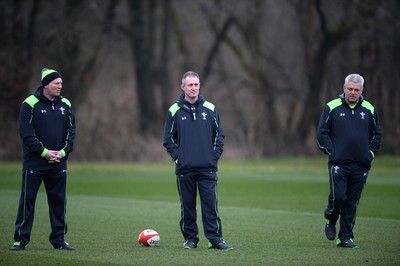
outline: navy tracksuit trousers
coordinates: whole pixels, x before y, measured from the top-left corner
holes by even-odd
[[[185,240],[192,240],[197,243],[199,241],[198,234],[196,202],[197,194],[197,190],[198,188],[201,204],[202,221],[205,235],[208,240],[213,243],[218,243],[222,241],[222,229],[221,222],[218,211],[217,186],[217,174],[214,172],[193,172],[191,173],[177,175],[177,184],[181,205],[181,216],[180,225],[181,231]]]
[[[340,228],[338,238],[342,241],[354,238],[353,229],[355,224],[357,207],[365,184],[368,176],[368,169],[363,165],[356,163],[351,163],[353,164],[339,165],[329,164],[329,173],[330,193],[328,199],[328,204],[324,214],[326,219],[332,224],[335,224],[340,217]]]
[[[64,244],[64,236],[68,230],[65,222],[66,194],[66,170],[41,171],[37,170],[24,170],[22,178],[22,186],[17,216],[15,226],[14,241],[19,243],[20,246],[26,246],[29,242],[34,219],[35,203],[38,191],[43,180],[46,189],[51,228],[51,233],[49,237],[49,240],[53,246],[57,248]]]

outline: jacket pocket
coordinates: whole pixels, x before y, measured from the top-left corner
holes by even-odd
[[[375,156],[373,152],[370,150],[369,151],[369,158],[368,156],[369,160],[369,162],[371,165],[374,159],[374,155]]]

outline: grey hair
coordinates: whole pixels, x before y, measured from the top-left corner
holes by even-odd
[[[188,76],[197,77],[199,80],[200,81],[199,75],[195,72],[191,71],[187,71],[187,72],[183,74],[182,79],[182,84],[186,83],[185,82],[185,80]]]
[[[350,82],[357,83],[361,83],[361,88],[363,88],[364,83],[364,79],[361,75],[357,74],[349,74],[345,79],[344,85],[346,85]]]

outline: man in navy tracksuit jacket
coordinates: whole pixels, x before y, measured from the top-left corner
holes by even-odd
[[[363,188],[366,183],[368,172],[371,167],[372,161],[380,146],[381,140],[381,132],[376,111],[372,105],[364,99],[362,95],[364,80],[359,74],[351,74],[346,77],[344,85],[344,93],[337,99],[333,100],[327,104],[321,116],[318,127],[317,134],[317,142],[320,149],[330,157],[328,162],[330,190],[327,207],[324,213],[326,219],[325,232],[326,236],[330,241],[336,238],[336,223],[340,216],[340,229],[336,243],[337,247],[358,248],[357,244],[353,242],[353,230],[355,222],[357,209]]]
[[[23,163],[22,186],[17,217],[15,225],[14,242],[12,250],[16,251],[23,250],[30,241],[31,230],[33,225],[36,195],[43,180],[46,189],[51,227],[51,233],[48,239],[56,249],[74,250],[64,239],[67,229],[65,218],[66,212],[66,190],[67,162],[68,154],[72,152],[75,136],[75,121],[70,102],[61,95],[62,81],[61,75],[56,70],[42,69],[41,86],[37,88],[35,92],[22,103],[19,118],[19,126],[23,149]]]
[[[176,164],[177,185],[181,203],[181,213],[180,228],[185,240],[183,248],[188,249],[196,248],[199,240],[198,235],[198,228],[196,220],[197,213],[196,208],[197,186],[200,195],[204,233],[209,242],[208,247],[212,248],[229,250],[233,248],[223,241],[221,222],[218,211],[217,196],[217,163],[223,151],[223,141],[224,137],[218,114],[213,104],[205,100],[199,93],[200,81],[197,73],[190,71],[183,75],[181,87],[183,91],[178,101],[170,107],[166,117],[163,144],[166,149]]]

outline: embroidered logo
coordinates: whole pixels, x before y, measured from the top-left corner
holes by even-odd
[[[65,109],[64,107],[63,107],[58,108],[60,109],[62,115],[66,114],[64,113]]]
[[[340,113],[340,116],[345,116],[345,113]]]
[[[337,174],[340,167],[336,166],[334,166],[333,169],[334,169],[334,173]]]
[[[42,113],[46,113],[46,110],[42,109],[41,112]]]
[[[185,120],[188,118],[185,116],[180,119]]]
[[[204,112],[201,113],[201,114],[203,118],[203,120],[206,120],[207,114]]]
[[[365,115],[367,115],[363,112],[361,112],[360,115],[361,115],[361,119],[365,119]]]

